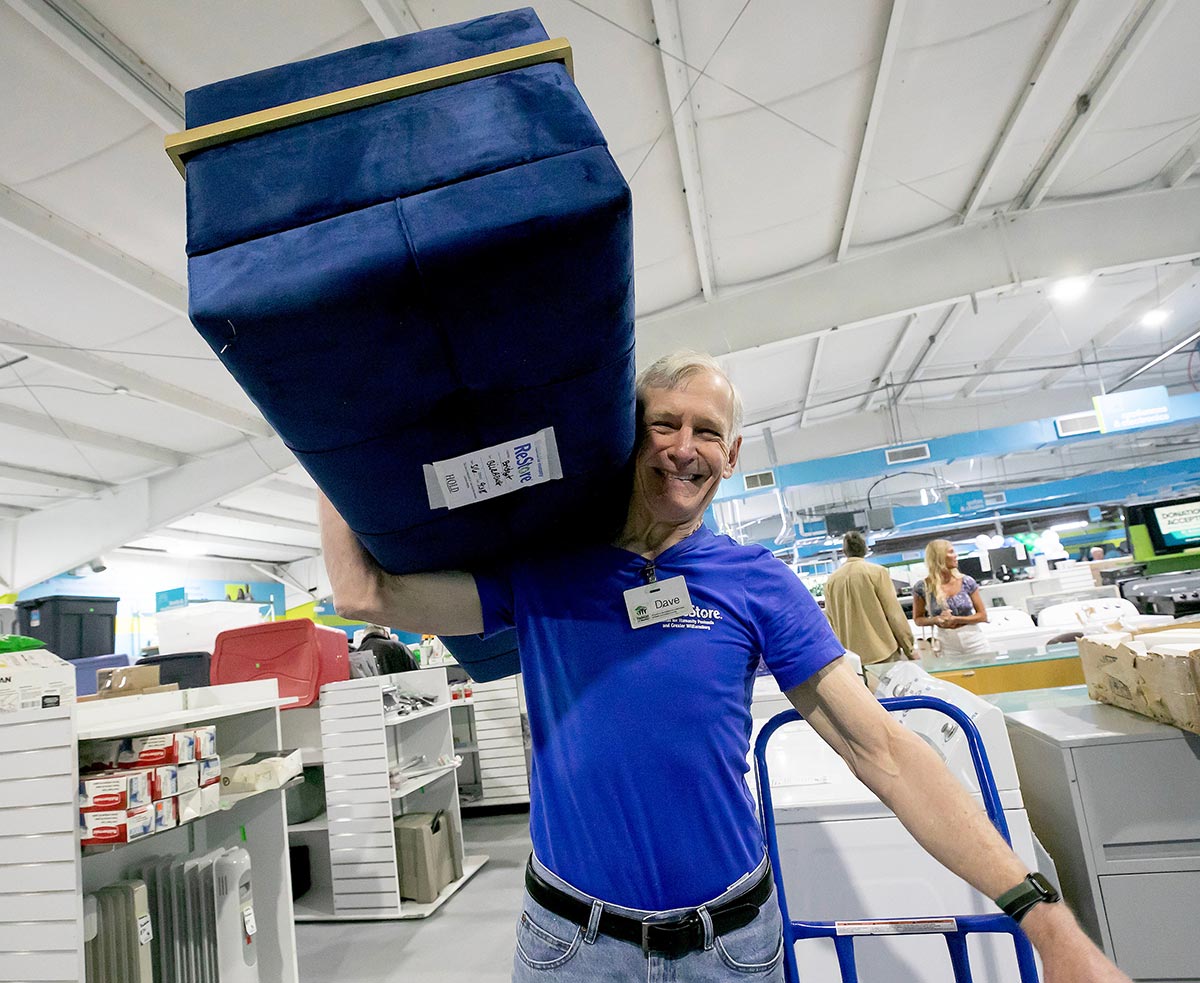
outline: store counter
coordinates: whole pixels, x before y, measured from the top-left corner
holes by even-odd
[[[1072,642],[1047,646],[1042,650],[1033,648],[963,655],[926,656],[920,663],[925,670],[940,679],[954,683],[974,693],[982,695],[1013,691],[1078,685],[1085,681],[1076,643]]]

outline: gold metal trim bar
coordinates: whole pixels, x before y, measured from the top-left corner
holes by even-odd
[[[573,62],[570,44],[565,38],[556,38],[373,82],[235,117],[168,135],[165,139],[165,150],[179,172],[186,180],[185,157],[194,152],[264,133],[415,94],[543,63],[561,62],[573,79]]]

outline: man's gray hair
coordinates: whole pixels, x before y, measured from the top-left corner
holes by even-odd
[[[729,385],[732,396],[731,407],[731,431],[727,437],[732,441],[740,434],[743,417],[743,404],[738,390],[718,361],[710,355],[690,350],[680,350],[658,359],[639,374],[636,381],[636,393],[639,404],[643,404],[646,390],[653,388],[671,391],[681,388],[687,379],[698,373],[709,371],[716,373]]]

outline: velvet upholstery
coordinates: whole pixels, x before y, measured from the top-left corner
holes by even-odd
[[[470,568],[619,522],[634,439],[633,278],[630,194],[601,134],[563,65],[544,64],[455,85],[203,150],[186,159],[190,313],[195,326],[382,566],[393,573]],[[192,127],[363,83],[547,39],[535,13],[526,9],[363,46],[205,86],[187,93],[187,123]],[[522,437],[553,425],[564,477],[451,511],[430,506],[422,466]],[[489,659],[486,679],[515,670],[515,659]]]

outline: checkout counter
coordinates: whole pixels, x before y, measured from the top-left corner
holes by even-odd
[[[920,663],[922,668],[938,679],[955,684],[975,694],[992,694],[1013,691],[1080,685],[1085,682],[1076,642],[1016,648],[1002,651],[972,654],[945,654],[938,656],[926,656]]]

